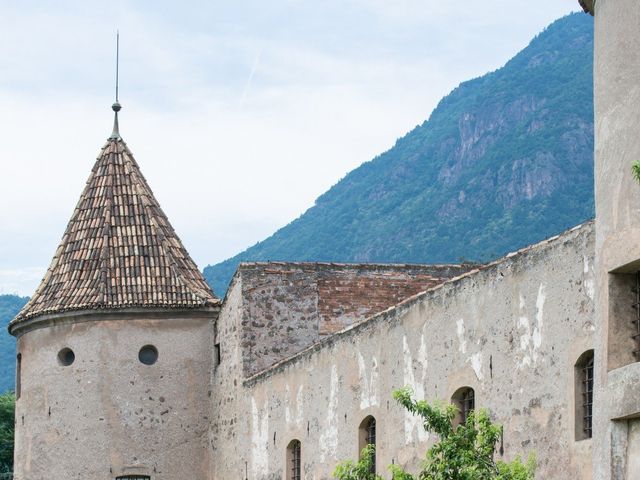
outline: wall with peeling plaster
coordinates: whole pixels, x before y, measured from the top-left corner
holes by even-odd
[[[51,326],[30,331],[18,339],[18,348],[22,356],[22,369],[30,374],[22,376],[21,396],[16,405],[16,480],[73,479],[112,479],[120,475],[150,475],[154,480],[188,478],[205,480],[211,478],[211,456],[208,449],[211,364],[210,358],[213,324],[211,316],[195,318],[155,318],[148,313],[129,317],[117,314],[117,319],[67,322],[63,319]],[[140,348],[151,343],[157,348],[159,355],[155,365],[144,365],[137,359]],[[58,351],[69,347],[75,352],[75,362],[66,368],[57,362]],[[109,315],[101,311],[98,316],[103,319]]]
[[[293,439],[301,440],[304,479],[329,479],[337,462],[358,455],[358,426],[368,414],[377,418],[378,441],[377,450],[378,471],[384,474],[387,465],[393,462],[417,470],[430,440],[418,421],[391,400],[391,391],[409,384],[420,398],[448,400],[461,385],[475,388],[477,405],[488,408],[496,421],[504,425],[504,459],[534,451],[538,459],[538,478],[557,478],[560,470],[564,478],[591,479],[591,440],[575,441],[574,414],[574,363],[583,352],[594,347],[594,225],[587,224],[417,295],[396,306],[333,335],[253,376],[241,377],[244,356],[240,328],[246,324],[246,312],[251,310],[242,294],[241,277],[236,277],[221,313],[218,330],[226,355],[214,374],[214,410],[220,409],[220,415],[212,415],[212,430],[217,432],[213,457],[217,478],[283,479],[287,444]]]
[[[596,315],[597,334],[595,390],[595,408],[598,414],[594,419],[594,480],[634,480],[640,477],[640,445],[637,432],[639,420],[627,420],[640,415],[640,356],[634,357],[633,352],[640,344],[635,344],[632,335],[637,334],[637,312],[631,308],[636,301],[635,288],[635,275],[640,269],[640,189],[631,172],[631,165],[640,159],[640,136],[637,131],[640,120],[640,13],[637,0],[598,0],[595,4],[595,56],[594,60],[595,96],[595,184],[597,240]]]

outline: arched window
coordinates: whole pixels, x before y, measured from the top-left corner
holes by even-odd
[[[457,425],[462,424],[466,424],[467,419],[471,411],[475,410],[475,393],[472,387],[462,387],[456,391],[452,397],[452,402],[458,409],[459,413],[454,422]]]
[[[575,365],[574,371],[575,401],[575,437],[577,441],[592,438],[592,432],[593,397],[594,381],[594,350],[589,350],[581,355]]]
[[[289,480],[301,480],[301,442],[298,440],[292,440],[289,444],[287,448],[287,461],[286,472],[287,470],[286,479]]]
[[[371,445],[375,448],[371,454],[371,468],[370,472],[375,475],[376,471],[376,455],[375,451],[376,443],[376,419],[372,416],[368,416],[361,422],[359,430],[359,451],[361,452],[367,445]]]

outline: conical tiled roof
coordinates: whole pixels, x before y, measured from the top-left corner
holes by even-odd
[[[113,135],[102,149],[50,266],[37,291],[15,319],[14,324],[37,316],[77,310],[142,308],[200,308],[214,306],[219,303],[179,239],[159,205],[126,144],[117,135]]]

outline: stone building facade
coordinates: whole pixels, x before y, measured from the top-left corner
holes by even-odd
[[[391,462],[417,471],[427,447],[434,441],[391,397],[392,390],[409,385],[420,399],[454,401],[464,415],[471,409],[485,407],[504,429],[495,455],[506,460],[535,451],[538,463],[537,478],[562,479],[632,480],[640,477],[640,190],[628,171],[640,154],[640,28],[640,13],[635,0],[584,0],[580,3],[596,18],[596,219],[486,265],[362,265],[274,262],[241,264],[223,301],[214,296],[169,223],[117,128],[118,103],[114,131],[98,158],[46,276],[32,298],[8,328],[18,338],[15,473],[17,480],[105,479],[112,480],[328,479],[339,460],[356,458],[363,444],[376,442],[376,470],[384,477]]]
[[[391,399],[392,390],[410,385],[419,398],[450,400],[460,388],[473,387],[476,406],[486,407],[505,429],[500,448],[505,459],[534,450],[538,458],[540,478],[591,478],[591,439],[582,438],[583,424],[580,358],[594,349],[594,302],[595,288],[593,224],[589,223],[479,269],[463,273],[318,341],[285,359],[266,355],[272,365],[256,373],[246,367],[246,346],[243,325],[276,315],[284,309],[272,302],[272,308],[256,310],[254,274],[259,270],[266,302],[273,298],[272,288],[282,285],[282,273],[266,264],[252,266],[245,286],[245,267],[238,269],[216,322],[222,353],[212,375],[211,443],[215,478],[288,479],[287,446],[294,440],[300,441],[303,478],[329,479],[337,461],[358,456],[360,426],[369,416],[376,419],[378,472],[393,462],[418,469],[430,440],[416,420]],[[285,299],[286,311],[297,310],[310,302],[304,284],[301,290]],[[283,337],[277,324],[261,333],[276,347]],[[566,477],[556,475],[561,467]]]

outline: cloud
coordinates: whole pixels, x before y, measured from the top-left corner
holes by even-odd
[[[34,284],[37,284],[42,278],[44,272],[39,268],[26,268],[24,269],[0,269],[0,294],[7,294],[11,295],[20,294],[24,295],[23,292],[28,291],[31,296]]]
[[[2,177],[0,220],[0,268],[4,271],[45,271],[98,152],[111,130],[113,93],[115,30],[121,29],[121,131],[177,231],[200,266],[219,261],[264,238],[308,209],[316,198],[350,170],[392,146],[397,138],[426,119],[439,100],[460,82],[500,66],[554,18],[575,8],[575,2],[488,0],[476,11],[470,9],[471,2],[353,0],[309,3],[296,0],[221,2],[131,2],[122,0],[99,5],[64,0],[49,8],[18,2],[0,3],[0,60],[6,67],[0,80],[0,99],[4,114],[0,117]],[[16,280],[0,276],[0,289],[20,288],[19,293],[30,294],[38,281]],[[16,278],[34,278],[16,272]]]

